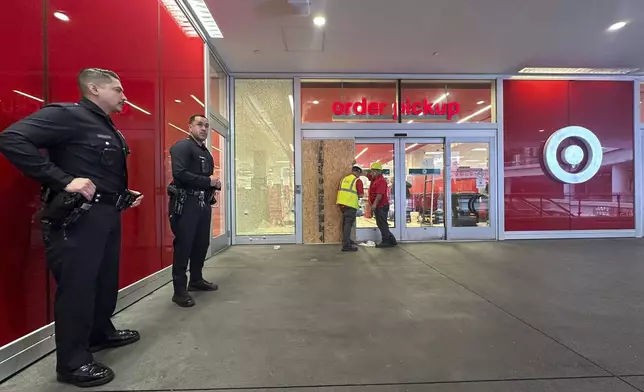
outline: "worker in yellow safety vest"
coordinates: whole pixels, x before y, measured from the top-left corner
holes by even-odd
[[[359,201],[364,195],[364,187],[361,179],[362,169],[358,166],[352,166],[352,173],[344,177],[341,181],[337,196],[337,203],[342,211],[343,217],[342,221],[343,233],[343,244],[342,251],[357,251],[356,243],[351,238],[351,232],[356,220],[356,215],[359,208]]]

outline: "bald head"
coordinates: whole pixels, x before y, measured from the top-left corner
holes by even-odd
[[[88,68],[82,70],[78,76],[78,84],[83,96],[96,104],[108,114],[113,113],[117,113],[122,110],[126,100],[120,80],[118,76],[115,72],[108,70],[96,68]]]

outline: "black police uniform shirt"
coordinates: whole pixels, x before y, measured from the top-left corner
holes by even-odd
[[[96,185],[97,191],[112,194],[123,193],[127,187],[127,167],[126,160],[129,150],[124,138],[116,128],[109,116],[90,100],[84,98],[78,103],[64,103],[47,105],[39,111],[13,124],[0,134],[0,152],[23,173],[55,191],[62,191],[75,177],[88,178]],[[41,148],[47,149],[49,157],[39,152]]]
[[[212,156],[205,146],[191,137],[177,142],[170,148],[172,171],[174,184],[179,188],[190,190],[211,190],[210,176],[214,173],[214,161]]]

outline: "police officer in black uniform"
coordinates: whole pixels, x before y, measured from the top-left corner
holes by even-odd
[[[174,234],[173,277],[174,294],[171,300],[181,307],[190,307],[196,305],[189,291],[214,291],[218,289],[217,285],[205,280],[202,274],[203,265],[210,241],[211,205],[215,203],[215,191],[221,190],[220,181],[213,175],[214,163],[212,156],[205,144],[209,130],[209,124],[205,115],[192,115],[189,120],[189,137],[174,144],[170,149],[173,178],[173,182],[168,186],[170,225]],[[186,274],[189,262],[190,266],[190,279],[189,283]]]
[[[56,224],[48,218],[42,220],[47,263],[57,283],[54,311],[57,352],[57,374],[58,381],[84,387],[106,384],[114,378],[114,372],[107,366],[94,362],[92,353],[107,348],[122,346],[139,340],[139,333],[131,330],[117,330],[110,320],[117,302],[121,235],[121,210],[139,205],[143,197],[139,192],[128,190],[126,158],[130,152],[123,136],[115,127],[109,115],[122,110],[126,100],[120,80],[114,72],[93,68],[82,70],[77,81],[84,97],[77,103],[54,103],[12,125],[0,134],[0,150],[10,162],[26,175],[40,182],[43,186],[44,212],[58,208],[56,204],[61,200],[80,199],[84,209],[75,209],[77,220],[68,226]],[[48,156],[40,153],[39,149],[47,149]]]

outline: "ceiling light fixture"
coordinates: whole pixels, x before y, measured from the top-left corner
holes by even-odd
[[[491,109],[493,105],[489,105],[485,107],[465,117],[457,122],[457,123],[461,123],[465,122],[478,115],[481,114],[486,111]]]
[[[177,103],[181,103],[182,101],[178,99],[173,100]]]
[[[628,22],[624,21],[620,21],[613,24],[606,30],[609,31],[616,31],[621,29],[626,26]]]
[[[319,101],[317,100],[315,100],[311,102],[315,105],[319,104]]]
[[[519,71],[519,73],[526,74],[604,74],[625,75],[639,70],[639,68],[577,68],[569,67],[571,68],[559,67],[525,67]]]
[[[292,114],[293,117],[294,115],[294,100],[292,95],[290,93],[288,96],[290,107]]]
[[[53,13],[54,17],[55,17],[60,20],[66,22],[70,21],[70,18],[65,13],[58,11]]]
[[[416,143],[414,144],[413,144],[406,148],[405,151],[411,150],[410,149],[415,147],[419,145]]]
[[[144,114],[151,115],[151,113],[145,110],[129,101],[126,101],[127,104],[133,108],[138,110],[144,113]]]
[[[196,96],[191,94],[190,97],[194,99],[200,106],[205,107],[204,103],[197,98]]]
[[[480,105],[486,102],[482,100],[480,101],[479,102],[478,100],[477,105]]]
[[[210,38],[223,38],[223,35],[207,6],[203,0],[162,0],[165,7],[176,22],[185,34],[190,37],[197,37],[199,36],[189,17],[184,13],[182,9],[176,2],[180,2],[186,8],[190,8],[203,27]]]
[[[31,95],[18,90],[14,90],[12,91],[18,94],[26,97],[40,102],[44,102],[44,100],[42,99]]]
[[[313,21],[315,25],[320,27],[325,25],[326,21],[325,17],[322,16],[318,16],[314,18]]]

